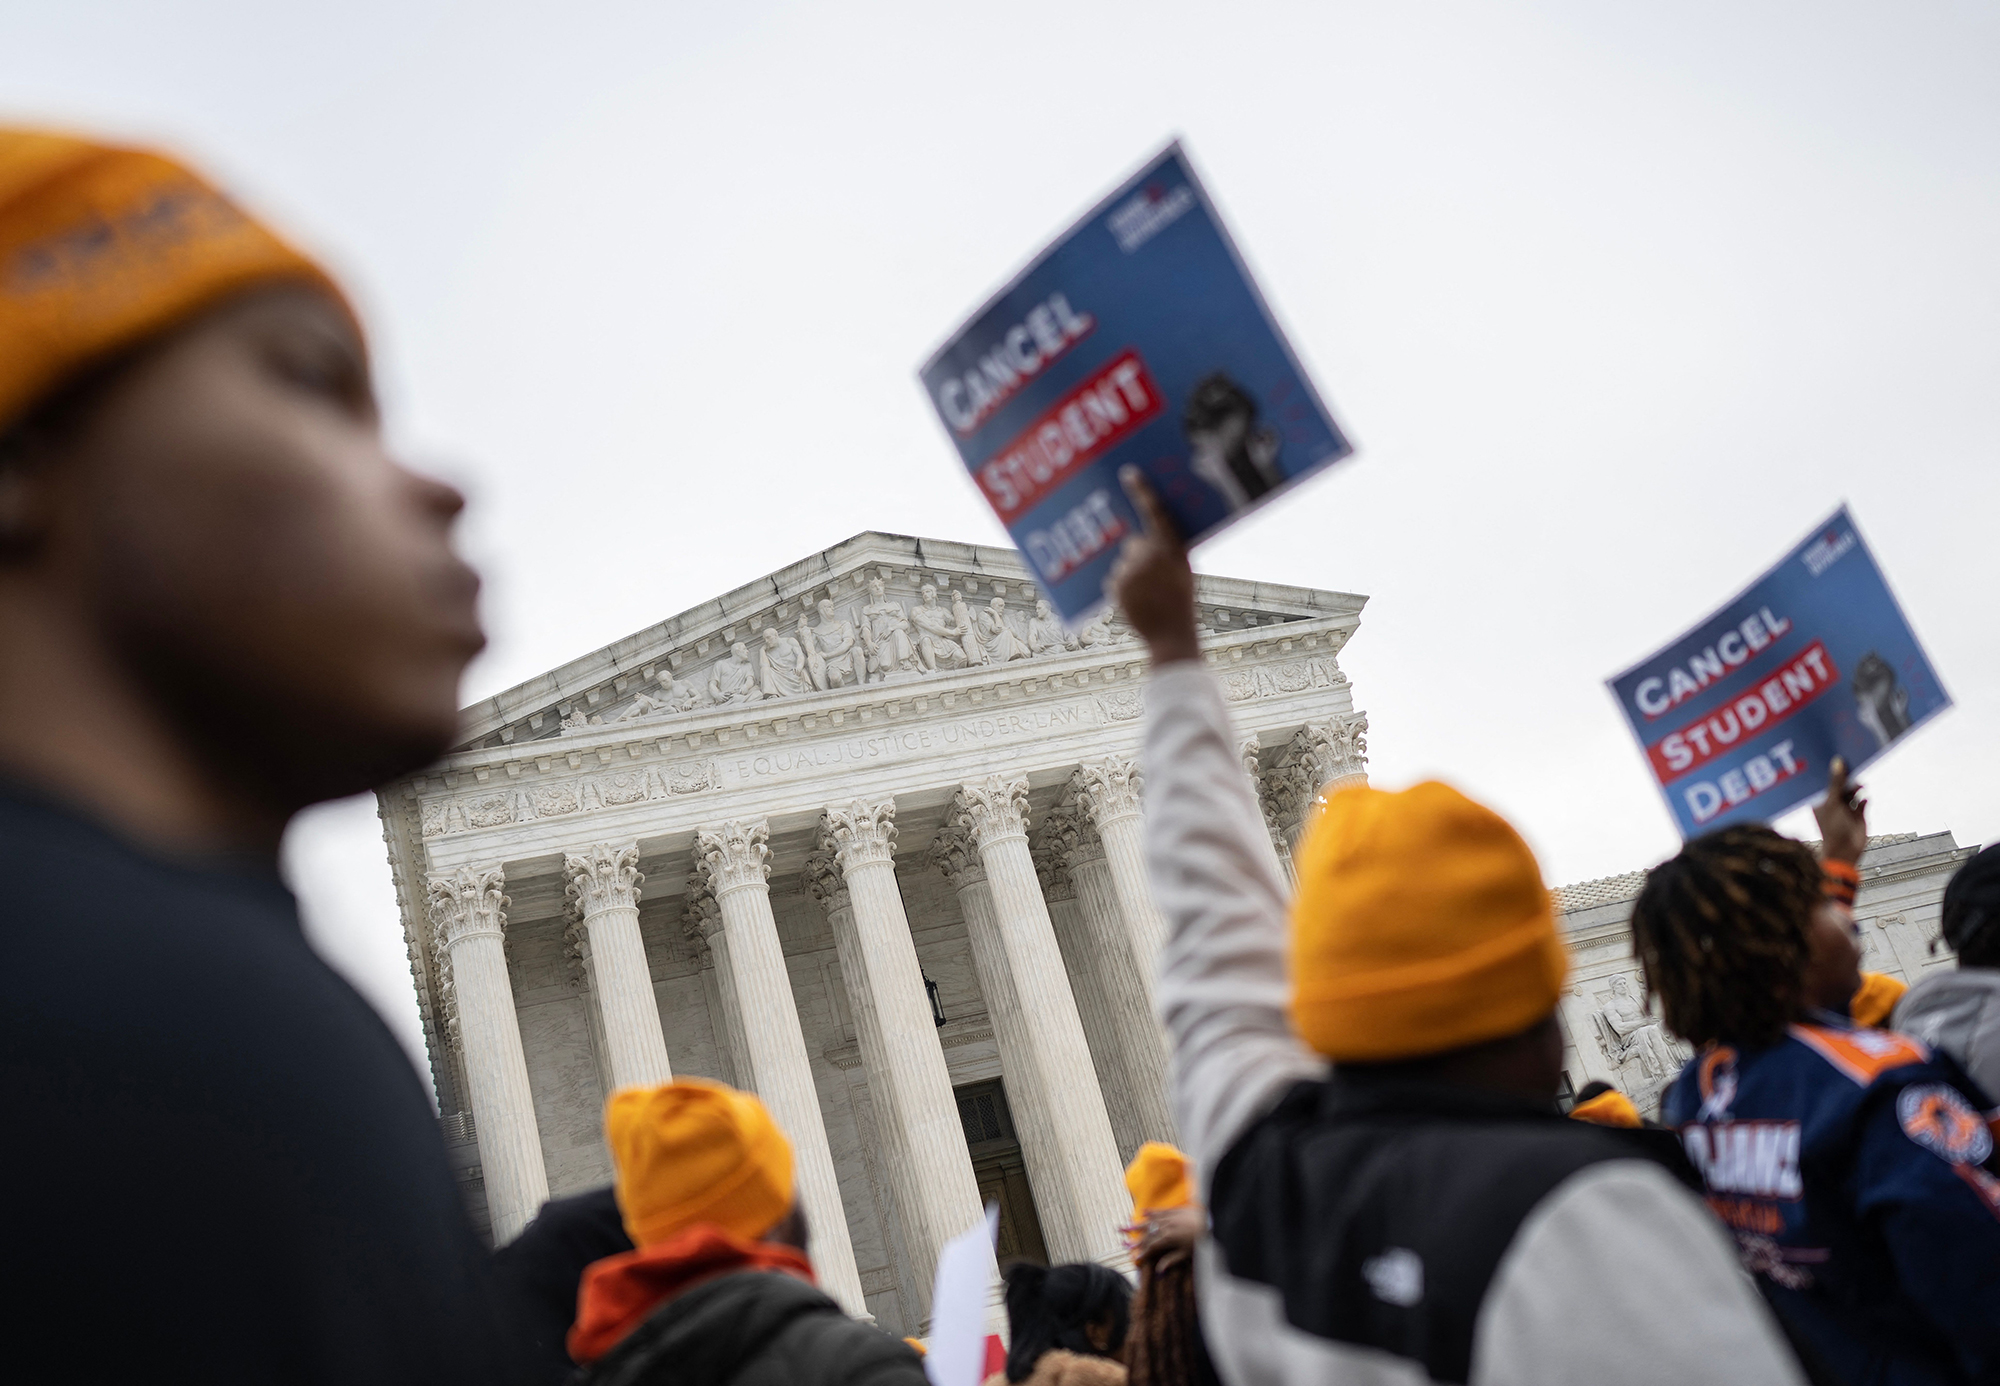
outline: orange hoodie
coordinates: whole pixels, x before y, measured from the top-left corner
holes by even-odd
[[[711,1224],[698,1224],[665,1241],[597,1261],[586,1268],[579,1286],[578,1314],[565,1343],[573,1361],[586,1366],[604,1355],[662,1304],[708,1279],[745,1270],[779,1271],[816,1285],[810,1262],[802,1252],[780,1243],[745,1240]]]

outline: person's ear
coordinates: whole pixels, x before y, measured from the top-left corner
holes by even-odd
[[[1086,1323],[1085,1328],[1086,1337],[1094,1349],[1101,1353],[1108,1352],[1112,1334],[1112,1323],[1108,1317]]]

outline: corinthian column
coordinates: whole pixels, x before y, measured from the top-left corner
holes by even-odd
[[[1132,940],[1132,948],[1147,989],[1147,1007],[1151,1011],[1151,990],[1165,936],[1165,924],[1152,900],[1143,847],[1142,778],[1135,759],[1114,755],[1082,764],[1072,777],[1071,789],[1085,809],[1102,842],[1114,892]]]
[[[1143,1139],[1142,1124],[1132,1104],[1131,1083],[1125,1068],[1119,1018],[1111,1006],[1096,938],[1083,919],[1075,880],[1048,827],[1039,841],[1031,844],[1044,898],[1065,964],[1121,1159],[1127,1159]],[[1048,816],[1051,822],[1068,811],[1058,809]]]
[[[1354,784],[1366,785],[1367,714],[1349,712],[1322,722],[1308,723],[1294,734],[1276,766],[1284,782],[1277,796],[1280,802],[1278,816],[1289,846],[1295,847],[1300,833],[1321,797]]]
[[[748,1092],[757,1090],[735,984],[729,963],[728,944],[720,911],[704,871],[698,869],[689,876],[683,933],[695,946],[698,957],[711,972],[704,984],[716,1004],[711,1008],[712,1021],[719,1015],[721,1031],[716,1038],[735,1086]]]
[[[928,1316],[928,1290],[943,1243],[980,1221],[981,1202],[894,868],[895,804],[853,802],[828,806],[823,825],[826,853],[817,872],[809,867],[809,884],[826,904],[856,1025],[858,1046],[881,1126],[907,1253],[918,1278],[921,1314]]]
[[[613,1088],[660,1083],[671,1079],[669,1059],[639,928],[637,899],[644,877],[637,869],[638,847],[595,844],[565,857],[566,893],[578,915],[589,951],[592,1004],[598,1009]]]
[[[1031,856],[1026,831],[1027,781],[995,774],[963,787],[953,804],[952,818],[969,833],[987,877],[993,908],[992,930],[1001,938],[1005,967],[1020,1014],[1021,1069],[1032,1075],[1049,1128],[1057,1193],[1067,1214],[1060,1238],[1050,1238],[1050,1252],[1059,1260],[1089,1259],[1122,1264],[1126,1256],[1117,1232],[1129,1213],[1117,1151],[1101,1092],[1094,1083],[1075,1080],[1095,1071]]]
[[[503,869],[466,867],[428,877],[429,911],[456,998],[467,1078],[495,1246],[512,1241],[548,1197],[548,1185],[504,949],[505,905]]]
[[[1284,790],[1281,782],[1282,772],[1266,772],[1261,765],[1261,744],[1255,735],[1244,738],[1239,748],[1239,755],[1256,797],[1265,823],[1268,840],[1282,877],[1288,885],[1296,886],[1296,873],[1289,847],[1289,834],[1283,824]]]
[[[1067,868],[1075,889],[1079,921],[1111,1021],[1109,1032],[1128,1084],[1125,1103],[1132,1114],[1137,1142],[1147,1140],[1175,1141],[1176,1135],[1168,1093],[1168,1054],[1165,1037],[1154,1012],[1150,979],[1155,965],[1141,958],[1103,842],[1083,813],[1065,808],[1050,813],[1044,831],[1044,844]]]
[[[868,1317],[816,1090],[769,897],[768,823],[735,820],[697,831],[695,850],[715,895],[728,948],[729,967],[758,1093],[793,1146],[798,1194],[809,1220],[814,1268],[821,1285],[851,1316]]]

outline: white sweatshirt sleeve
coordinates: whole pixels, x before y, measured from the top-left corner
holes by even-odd
[[[1564,1181],[1525,1219],[1495,1272],[1475,1328],[1471,1386],[1593,1386],[1612,1381],[1637,1386],[1659,1386],[1724,1379],[1745,1386],[1804,1386],[1805,1379],[1771,1314],[1738,1261],[1731,1238],[1695,1196],[1650,1161],[1619,1160],[1593,1165]]]
[[[1147,855],[1154,898],[1169,927],[1156,999],[1172,1042],[1171,1072],[1176,1120],[1184,1143],[1205,1180],[1238,1135],[1298,1079],[1324,1077],[1326,1065],[1296,1038],[1285,1015],[1289,991],[1286,968],[1287,891],[1252,787],[1242,765],[1219,687],[1203,666],[1181,662],[1154,672],[1147,685],[1144,755]]]

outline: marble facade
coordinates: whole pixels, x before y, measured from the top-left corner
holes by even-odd
[[[462,743],[437,766],[383,790],[380,802],[446,1133],[473,1206],[497,1241],[514,1235],[543,1200],[609,1181],[600,1106],[615,1086],[678,1074],[714,1077],[757,1090],[792,1137],[822,1285],[847,1307],[901,1333],[922,1328],[937,1248],[978,1219],[983,1197],[1029,1198],[1038,1242],[1051,1258],[1122,1262],[1123,1163],[1143,1139],[1173,1139],[1151,986],[1162,924],[1146,887],[1140,832],[1143,650],[1109,617],[1071,634],[1050,618],[1013,552],[868,533],[467,709]],[[1203,576],[1198,592],[1208,660],[1224,683],[1281,862],[1305,810],[1325,783],[1364,774],[1366,725],[1337,662],[1365,598]],[[967,1107],[997,1081],[1007,1117],[975,1134]]]

